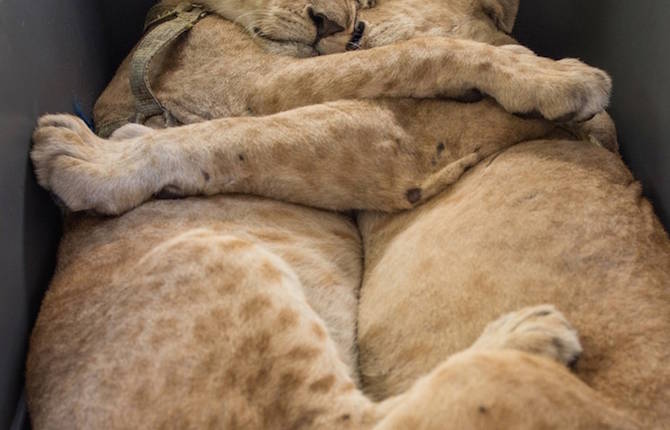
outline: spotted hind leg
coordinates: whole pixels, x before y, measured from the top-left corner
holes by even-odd
[[[167,392],[151,387],[152,405],[175,402],[189,419],[199,418],[196,428],[203,428],[210,422],[219,422],[222,428],[278,429],[297,428],[334,428],[343,415],[351,422],[360,421],[370,404],[357,389],[323,321],[308,304],[300,281],[291,267],[280,257],[245,237],[221,234],[205,229],[191,231],[164,243],[138,263],[149,277],[156,277],[167,289],[156,305],[169,309],[182,306],[181,320],[187,321],[189,335],[183,337],[155,359],[159,373],[163,360],[182,363],[183,377]],[[177,298],[184,305],[168,303],[169,297]],[[155,374],[155,380],[165,379],[168,375]]]

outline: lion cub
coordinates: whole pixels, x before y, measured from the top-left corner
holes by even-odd
[[[33,334],[27,372],[29,402],[35,428],[158,428],[331,429],[477,428],[489,420],[510,427],[561,423],[559,417],[543,412],[550,398],[587,428],[624,422],[601,401],[583,394],[586,388],[563,368],[582,352],[576,332],[552,306],[530,307],[503,317],[488,327],[472,347],[449,358],[405,393],[375,404],[357,388],[355,330],[357,288],[362,277],[360,238],[352,221],[343,215],[255,197],[221,196],[147,203],[116,219],[70,215],[57,270]],[[336,55],[298,60],[264,51],[238,26],[210,16],[199,24],[173,55],[186,55],[194,44],[204,44],[210,56],[194,55],[193,62],[166,62],[157,88],[161,96],[170,93],[168,82],[177,77],[216,79],[219,89],[179,87],[196,100],[216,100],[210,113],[175,109],[177,97],[165,102],[184,124],[227,111],[228,116],[286,112],[264,118],[233,118],[160,131],[135,127],[103,141],[70,116],[48,116],[40,120],[33,157],[41,183],[56,192],[71,209],[95,209],[109,214],[128,211],[162,188],[186,194],[234,191],[265,195],[327,207],[411,208],[457,178],[478,160],[515,141],[544,135],[555,129],[552,123],[515,118],[490,101],[466,108],[466,122],[459,106],[440,101],[372,100],[376,97],[459,95],[477,86],[512,111],[535,111],[549,118],[589,116],[605,106],[610,84],[605,74],[576,62],[555,63],[514,49],[498,49],[479,43],[435,38],[384,49],[350,53],[346,64]],[[328,21],[353,35],[355,6],[347,1],[220,2],[240,7],[237,19],[273,52],[317,52],[326,39],[320,27]],[[470,51],[493,54],[495,67],[535,66],[546,74],[535,80],[518,79],[529,91],[513,91],[477,60]],[[125,109],[127,90],[122,84],[127,63],[109,90],[121,89],[121,97],[104,99],[98,106]],[[309,173],[315,181],[336,178],[338,186],[321,192],[303,176]],[[217,75],[201,59],[213,58],[231,66]],[[483,140],[480,127],[492,119],[508,131],[491,130]],[[561,103],[551,89],[562,95],[579,94],[574,104]],[[385,157],[359,156],[364,147]],[[372,175],[370,188],[355,181]],[[507,394],[520,385],[528,388],[512,397]],[[255,79],[270,69],[276,72],[269,79]],[[188,63],[209,72],[192,74]],[[395,77],[381,73],[390,68],[399,72]],[[537,411],[520,405],[536,401]],[[341,166],[356,167],[354,176]],[[368,100],[343,102],[342,97]],[[416,167],[414,176],[401,176]]]

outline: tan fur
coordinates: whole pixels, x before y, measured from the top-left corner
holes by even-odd
[[[457,179],[465,169],[510,144],[547,135],[555,126],[544,121],[522,121],[486,104],[462,108],[461,104],[419,100],[340,100],[345,98],[462,96],[475,88],[493,96],[510,112],[539,112],[548,117],[586,118],[602,110],[607,103],[610,81],[606,74],[574,60],[550,61],[513,46],[497,48],[484,43],[440,37],[418,38],[393,46],[300,60],[262,50],[235,25],[212,16],[200,23],[156,68],[161,71],[153,85],[161,101],[180,122],[191,123],[213,118],[234,117],[143,135],[114,144],[96,139],[82,124],[60,117],[44,119],[37,135],[33,155],[39,182],[59,195],[71,210],[91,209],[113,215],[131,209],[165,188],[175,195],[212,194],[223,192],[244,192],[331,209],[408,209],[425,200]],[[96,122],[110,124],[129,118],[134,110],[129,88],[126,62],[96,106]],[[376,26],[368,25],[371,35],[363,39],[369,45],[387,42],[386,32],[379,33],[380,41],[374,40]],[[283,112],[273,116],[242,119],[238,116]],[[369,19],[392,19],[371,9]],[[427,13],[441,10],[434,5],[423,12]],[[211,76],[216,76],[218,82],[212,87]],[[304,125],[307,120],[312,124],[308,132]]]
[[[301,108],[267,117],[221,119],[175,128],[144,133],[129,139],[104,140],[94,135],[82,121],[70,116],[46,116],[41,119],[35,137],[36,145],[32,153],[40,183],[58,194],[68,208],[77,211],[91,209],[107,214],[118,214],[136,206],[164,190],[176,195],[248,193],[335,210],[360,209],[396,210],[410,208],[427,199],[458,179],[465,170],[490,155],[514,143],[545,136],[557,127],[547,122],[538,120],[524,120],[508,114],[490,102],[465,105],[453,102],[421,101],[343,101]],[[401,118],[413,118],[417,121],[405,121]]]
[[[366,214],[359,218],[364,243],[366,267],[359,312],[359,340],[362,380],[367,392],[377,399],[404,391],[415,379],[441,362],[441,358],[470,344],[493,315],[540,301],[555,303],[579,329],[585,351],[576,368],[577,374],[589,385],[645,424],[644,428],[664,429],[670,422],[670,371],[667,365],[670,352],[670,243],[650,204],[641,195],[641,188],[617,156],[585,142],[538,141],[519,144],[477,165],[446,192],[412,212],[393,216]]]
[[[391,97],[433,97],[437,95],[459,97],[478,90],[490,95],[511,112],[536,113],[551,118],[587,118],[603,109],[607,104],[611,83],[606,74],[574,60],[553,61],[535,56],[527,50],[508,46],[499,49],[487,43],[503,44],[515,42],[509,36],[497,30],[493,24],[485,15],[482,8],[468,0],[441,2],[385,0],[381,7],[359,12],[360,17],[368,23],[360,46],[367,49],[342,55],[332,55],[297,60],[293,57],[275,54],[296,45],[271,41],[260,37],[248,38],[241,27],[212,15],[203,20],[154,64],[155,76],[152,85],[162,103],[183,124],[216,118],[265,115],[313,104],[344,99]],[[135,115],[127,76],[129,64],[126,60],[96,107],[95,116],[97,125],[123,123]],[[298,45],[296,56],[306,49],[311,56],[319,50],[330,53],[343,51],[351,35],[350,31],[320,41],[318,46]],[[275,34],[275,38],[293,38],[293,34],[286,29],[285,34]],[[294,0],[299,11],[308,7],[299,0]],[[391,47],[387,44],[412,39]],[[227,16],[233,20],[240,12]]]
[[[445,358],[475,340],[471,333],[515,303],[531,304],[544,302],[574,306],[553,294],[536,294],[524,301],[523,272],[501,280],[518,286],[499,302],[473,287],[458,295],[442,286],[456,285],[459,271],[445,278],[443,266],[415,267],[414,261],[441,251],[443,245],[412,248],[402,232],[417,230],[459,246],[435,227],[467,221],[451,209],[426,222],[417,218],[470,178],[469,174],[448,191],[416,211],[391,217],[364,215],[362,221],[366,250],[366,274],[360,311],[363,376],[366,390],[380,397],[406,389],[418,376],[428,374],[403,394],[375,405],[355,390],[347,365],[353,361],[354,305],[359,270],[359,243],[348,218],[281,203],[238,197],[149,203],[118,219],[73,219],[60,253],[59,269],[33,335],[28,371],[30,405],[37,427],[142,427],[311,428],[546,428],[633,428],[630,420],[613,411],[594,391],[552,362],[505,350],[515,348],[570,362],[580,349],[573,332],[553,307],[524,310],[495,322],[471,348],[429,371]],[[70,118],[55,116],[42,119],[33,156],[41,183],[57,192],[71,207],[118,214],[163,189],[182,194],[243,191],[331,208],[397,209],[414,205],[457,181],[468,167],[512,144],[558,133],[550,123],[517,119],[488,102],[466,106],[440,101],[346,101],[307,107],[266,118],[226,120],[156,133],[133,125],[109,141],[98,140]],[[574,62],[550,62],[515,47],[496,48],[475,42],[438,39],[411,40],[393,47],[301,60],[267,54],[245,39],[236,27],[212,17],[200,23],[163,61],[157,79],[160,96],[183,123],[216,117],[270,113],[342,98],[461,95],[474,88],[493,95],[507,110],[584,118],[605,106],[610,82],[605,75]],[[362,48],[416,37],[455,35],[485,42],[506,43],[515,1],[416,2],[408,15],[406,3],[389,0],[360,16],[370,22]],[[650,406],[636,417],[658,427],[665,420],[655,401],[667,399],[662,371],[658,387],[632,399],[622,394],[629,387],[642,387],[648,380],[610,372],[605,365],[593,369],[597,388],[619,407]],[[628,324],[631,333],[648,327],[645,347],[622,355],[606,351],[625,373],[627,358],[648,373],[656,369],[642,358],[667,351],[667,336],[650,337],[665,326],[663,316],[644,325]],[[97,106],[97,120],[122,120],[132,109],[124,79],[125,65]],[[668,275],[651,259],[638,262],[639,288],[654,292],[652,277],[667,284]],[[656,235],[649,248],[661,261],[669,255],[667,237],[653,216],[645,226]],[[597,334],[608,333],[616,322],[579,318]],[[657,294],[627,292],[643,302],[663,306]],[[442,322],[460,304],[470,310],[446,327]],[[323,52],[343,47],[339,35],[317,46]],[[455,232],[487,231],[488,216],[478,223]],[[637,246],[642,230],[633,223],[628,243]],[[540,146],[563,153],[566,143],[545,142]],[[489,186],[494,191],[501,183],[527,185],[503,176]],[[403,17],[421,25],[414,28],[392,26]],[[598,293],[574,283],[575,296]],[[270,51],[288,44],[258,40]],[[440,339],[440,349],[425,348],[432,335]],[[519,247],[502,247],[511,261]],[[212,85],[212,70],[222,65],[221,73]],[[596,200],[593,205],[609,208],[609,201]],[[420,328],[408,329],[423,318],[429,319]],[[160,349],[167,327],[168,349]],[[525,277],[539,275],[531,264]],[[566,149],[591,147],[583,141]],[[494,157],[476,167],[499,163]],[[603,346],[605,336],[589,340]],[[272,79],[262,77],[272,66]],[[531,255],[542,258],[536,245]],[[508,220],[503,211],[495,220]]]

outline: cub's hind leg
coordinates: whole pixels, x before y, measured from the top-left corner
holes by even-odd
[[[48,339],[42,334],[37,334],[29,365],[29,388],[35,428],[225,428],[282,429],[313,425],[317,428],[333,428],[343,414],[350,423],[360,420],[369,404],[357,390],[322,321],[305,300],[300,282],[290,267],[278,256],[240,236],[221,234],[209,229],[194,229],[160,243],[117,279],[120,286],[111,285],[94,318],[69,333],[73,341]],[[89,310],[81,310],[81,321],[86,321]],[[62,360],[54,364],[44,354]],[[53,365],[62,370],[54,373]],[[44,329],[55,329],[52,323]]]
[[[453,430],[470,429],[477,430],[510,429],[527,430],[554,429],[589,430],[595,429],[612,430],[639,430],[643,428],[602,399],[597,393],[561,366],[535,355],[509,349],[494,351],[466,351],[453,356],[416,382],[405,394],[388,400],[381,405],[390,405],[389,411],[373,430],[401,430],[419,428],[423,430]]]
[[[418,427],[425,430],[476,429],[510,428],[519,429],[560,428],[589,429],[593,428],[631,430],[638,428],[637,424],[610,406],[591,389],[557,363],[568,364],[576,358],[581,351],[576,332],[561,313],[549,304],[522,309],[505,315],[488,325],[481,336],[470,348],[452,355],[427,374],[419,379],[404,393],[379,403],[384,416],[374,430],[397,430]]]
[[[343,364],[322,320],[307,303],[300,281],[292,269],[280,258],[262,247],[234,236],[211,237],[211,232],[203,232],[174,247],[186,258],[199,260],[201,265],[193,270],[204,272],[202,290],[215,288],[217,298],[202,305],[193,324],[193,337],[184,346],[186,351],[192,351],[193,371],[184,382],[182,395],[174,398],[189,398],[189,404],[185,409],[189,416],[200,408],[204,413],[194,427],[199,428],[217,420],[223,428],[235,428],[235,422],[245,428],[286,429],[313,423],[329,428],[336,419],[333,403],[341,402],[340,406],[354,418],[361,398],[349,376],[350,370]],[[170,270],[164,256],[151,257],[157,265],[155,271]],[[157,390],[153,394],[164,401],[165,393]],[[188,396],[195,386],[200,395]]]
[[[581,348],[576,331],[559,311],[552,305],[541,305],[526,308],[506,314],[489,324],[481,335],[470,348],[452,355],[424,376],[419,378],[404,394],[384,400],[379,406],[387,413],[374,430],[397,430],[415,427],[419,422],[422,429],[429,430],[514,428],[531,430],[549,428],[635,430],[639,425],[606,402],[594,391],[559,364],[572,364],[578,358]]]

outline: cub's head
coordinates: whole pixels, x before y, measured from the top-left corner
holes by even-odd
[[[468,39],[498,45],[516,43],[509,35],[513,29],[519,6],[519,0],[377,0],[377,7],[361,11],[358,17],[359,21],[353,34],[336,34],[321,40],[317,47],[321,54],[340,52],[346,49],[362,49],[385,45],[400,41],[423,36],[438,36]]]
[[[202,0],[198,2],[225,18],[242,26],[260,42],[272,51],[288,55],[305,56],[342,52],[346,50],[370,48],[422,36],[436,36],[464,38],[498,45],[516,43],[509,35],[514,25],[520,0]],[[162,0],[166,4],[178,3],[184,0]]]
[[[198,2],[225,18],[242,26],[251,34],[272,49],[280,51],[285,47],[288,53],[296,49],[298,55],[317,55],[316,47],[322,39],[338,34],[347,34],[351,37],[357,18],[357,11],[363,1],[367,2],[372,0],[204,0]],[[164,0],[164,3],[180,2],[178,0]]]

